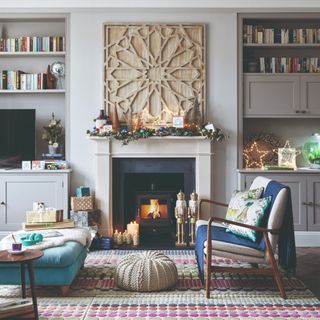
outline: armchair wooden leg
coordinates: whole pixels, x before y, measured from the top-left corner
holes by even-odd
[[[206,290],[206,298],[209,299],[210,297],[210,292],[211,274],[211,249],[210,251],[208,250],[206,257]]]
[[[270,260],[273,271],[273,276],[278,288],[280,292],[280,294],[283,299],[287,299],[287,297],[284,288],[283,283],[279,270],[277,263],[275,259],[274,255],[268,236],[265,236],[265,239],[267,250]]]

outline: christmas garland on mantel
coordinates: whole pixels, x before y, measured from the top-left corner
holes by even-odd
[[[226,137],[225,133],[221,129],[217,128],[213,130],[209,130],[204,127],[206,126],[201,127],[194,125],[186,125],[182,128],[168,127],[161,127],[158,129],[154,129],[143,127],[130,131],[126,128],[122,128],[117,131],[102,132],[98,130],[91,131],[87,129],[87,135],[90,137],[104,137],[108,138],[122,141],[123,145],[128,145],[132,141],[136,141],[141,139],[145,139],[151,137],[164,137],[168,136],[187,137],[191,137],[202,136],[213,141],[223,141]]]

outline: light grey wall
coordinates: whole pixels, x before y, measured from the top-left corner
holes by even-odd
[[[93,127],[93,118],[97,116],[99,111],[103,104],[103,24],[107,22],[194,22],[207,23],[207,120],[224,129],[229,133],[230,137],[226,142],[215,143],[214,170],[213,180],[214,190],[214,197],[223,201],[229,198],[236,185],[237,150],[237,32],[236,28],[237,20],[237,13],[169,13],[158,12],[154,10],[149,12],[122,12],[118,13],[98,12],[72,12],[70,18],[70,155],[70,160],[73,171],[72,178],[72,192],[77,185],[87,185],[94,188],[94,142],[86,138],[85,131]]]

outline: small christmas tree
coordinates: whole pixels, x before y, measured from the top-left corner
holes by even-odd
[[[190,124],[192,124],[200,126],[201,124],[201,117],[200,104],[198,98],[198,96],[196,96],[194,101],[194,105],[192,109],[189,111],[189,115],[188,119]]]

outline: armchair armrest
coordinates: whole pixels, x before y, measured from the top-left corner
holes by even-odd
[[[268,229],[266,228],[253,226],[233,221],[217,217],[211,217],[208,222],[207,235],[207,250],[211,252],[212,248],[211,237],[211,225],[213,221],[217,221],[222,222],[229,224],[237,225],[243,227],[257,231],[259,231],[263,233],[264,237],[269,244],[270,246],[269,240],[267,236],[268,233],[275,234],[277,234],[281,231],[278,229]]]

